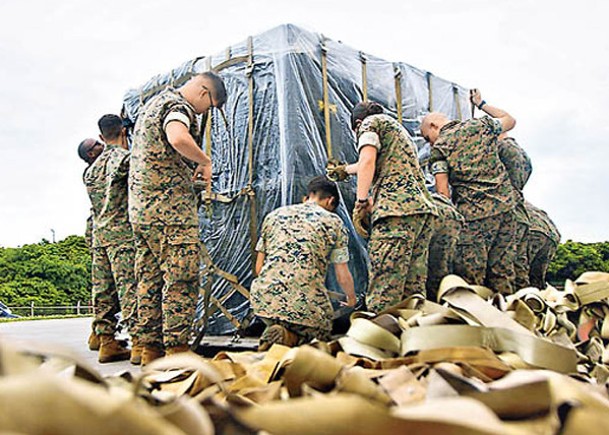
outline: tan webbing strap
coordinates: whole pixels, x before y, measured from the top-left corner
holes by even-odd
[[[361,51],[360,50],[359,54],[362,70],[362,87],[363,101],[367,101],[368,100],[367,83],[367,58],[365,54]]]
[[[330,121],[330,113],[328,87],[327,55],[326,39],[322,34],[320,44],[321,52],[322,74],[323,100],[323,106],[325,127],[326,145],[328,158],[331,158],[333,154],[332,151],[331,128]]]
[[[398,64],[394,64],[395,89],[396,103],[396,108],[398,120],[399,123],[402,124],[403,116],[402,94],[401,85],[401,81],[402,73],[400,68]]]
[[[255,273],[257,234],[257,216],[255,192],[253,188],[254,166],[254,153],[253,146],[254,124],[254,82],[253,71],[254,65],[253,54],[253,39],[250,35],[248,39],[248,66],[247,70],[249,103],[248,124],[248,183],[247,187],[249,192],[248,196],[250,208],[250,239],[251,261],[252,273]]]
[[[604,282],[601,281],[597,282],[593,282],[589,284],[577,285],[574,291],[576,297],[580,304],[580,305],[584,306],[592,303],[601,301],[609,298],[609,282]]]
[[[428,89],[428,111],[432,113],[434,109],[433,104],[433,100],[432,79],[432,73],[427,71],[426,76],[427,83]]]
[[[406,329],[402,335],[402,355],[415,351],[446,347],[465,346],[484,347],[489,348],[496,352],[513,352],[517,354],[527,363],[537,367],[550,369],[562,373],[571,373],[576,371],[577,365],[577,356],[575,350],[567,348],[529,334],[521,334],[514,331],[502,328],[488,328],[465,325],[435,325]]]
[[[453,84],[452,88],[455,106],[458,114],[458,119],[460,122],[463,118],[461,109],[461,105],[459,96],[459,92],[457,86]]]

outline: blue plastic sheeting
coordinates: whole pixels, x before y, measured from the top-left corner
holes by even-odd
[[[216,267],[233,275],[248,289],[252,279],[251,240],[258,236],[250,232],[250,201],[254,201],[258,231],[265,216],[278,207],[302,201],[307,183],[314,176],[323,174],[328,159],[323,106],[322,41],[327,53],[328,91],[331,133],[332,156],[351,163],[357,160],[355,137],[350,127],[350,113],[353,106],[363,99],[362,58],[366,63],[368,99],[382,104],[391,115],[397,118],[396,74],[400,75],[400,82],[403,124],[415,138],[419,147],[419,157],[423,161],[429,156],[429,146],[418,136],[420,119],[430,110],[429,82],[432,90],[431,106],[434,110],[443,112],[456,119],[470,118],[468,90],[404,63],[388,62],[292,25],[283,25],[252,38],[253,67],[249,67],[247,59],[249,45],[247,40],[232,46],[224,53],[188,61],[166,74],[156,76],[141,87],[127,92],[124,101],[126,115],[135,122],[142,104],[168,86],[178,86],[192,75],[220,65],[233,58],[234,64],[219,71],[226,83],[228,98],[225,108],[227,126],[214,108],[211,112],[211,136],[203,138],[203,149],[211,139],[213,167],[212,191],[230,198],[231,202],[203,201],[199,210],[201,234]],[[339,183],[342,199],[338,213],[349,229],[351,259],[349,267],[354,277],[357,294],[362,295],[366,290],[368,261],[365,241],[355,233],[350,217],[354,203],[356,182]],[[231,316],[241,320],[249,313],[249,302],[224,279],[216,276],[213,281],[212,296],[223,301]],[[252,190],[256,196],[248,196],[245,192],[251,178],[248,160],[249,73],[254,83]],[[216,312],[210,320],[208,332],[218,334],[232,332],[234,327],[222,312]],[[332,290],[340,292],[332,272],[326,285]]]

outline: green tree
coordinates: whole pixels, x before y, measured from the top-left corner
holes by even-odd
[[[89,251],[82,236],[70,236],[54,244],[44,240],[36,244],[30,244],[15,248],[0,248],[0,300],[9,306],[26,305],[33,302],[37,305],[59,305],[66,304],[73,305],[80,301],[84,303],[90,303],[91,297],[91,259]]]
[[[582,243],[569,240],[559,246],[555,256],[548,269],[548,281],[555,284],[561,284],[567,279],[574,279],[586,271],[594,271],[609,272],[609,242],[597,243]]]

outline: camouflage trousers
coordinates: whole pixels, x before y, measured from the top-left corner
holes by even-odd
[[[529,225],[518,222],[516,226],[516,230],[514,238],[516,245],[516,251],[514,265],[515,278],[514,285],[514,289],[516,291],[529,286],[529,270],[528,249],[529,229]]]
[[[514,236],[516,229],[516,220],[511,210],[495,216],[466,222],[462,231],[455,259],[455,272],[471,284],[484,285],[495,291],[510,295],[513,291],[514,275],[514,259],[516,251]]]
[[[415,293],[425,294],[425,288],[427,276],[427,270],[428,250],[433,231],[433,224],[434,216],[427,214],[418,214],[409,216],[384,218],[373,225],[368,247],[371,267],[368,291],[366,297],[366,304],[369,311],[378,312],[398,303],[407,297]]]
[[[172,347],[188,344],[194,320],[199,291],[200,243],[197,227],[178,226],[133,225],[136,247],[135,273],[138,284],[137,289],[140,303],[139,314],[142,331],[140,342],[146,346],[157,347]]]
[[[462,222],[446,217],[436,219],[433,234],[430,241],[428,259],[428,275],[426,285],[427,299],[435,301],[441,280],[447,275],[454,273],[454,258],[461,231],[463,226]]]
[[[95,318],[93,322],[93,328],[96,334],[112,335],[116,332],[117,322],[116,315],[121,311],[123,320],[132,338],[138,338],[140,333],[138,318],[138,305],[134,267],[135,250],[132,242],[127,242],[122,244],[93,248],[92,276],[93,296],[95,311]]]
[[[529,235],[528,247],[529,275],[530,285],[541,289],[546,289],[546,275],[549,264],[552,260],[557,250],[557,244],[542,233],[535,231],[531,231]]]
[[[266,324],[266,328],[260,338],[260,343],[268,342],[267,333],[271,326],[276,325],[280,325],[296,335],[299,341],[294,346],[299,346],[310,342],[314,339],[321,341],[329,341],[331,337],[331,331],[320,327],[312,327],[293,323],[283,320],[259,317]]]

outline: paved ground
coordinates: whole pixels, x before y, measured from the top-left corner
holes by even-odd
[[[31,321],[0,323],[0,340],[6,340],[13,343],[25,342],[33,345],[39,343],[46,347],[50,346],[65,349],[75,354],[103,375],[113,374],[120,371],[128,370],[134,373],[139,372],[139,367],[132,365],[127,361],[103,364],[97,363],[97,352],[89,351],[87,345],[87,341],[91,328],[92,318],[73,318],[69,319],[37,320]]]
[[[0,339],[15,343],[23,342],[34,345],[40,343],[45,349],[49,347],[66,350],[74,354],[103,375],[108,375],[127,370],[133,373],[139,373],[139,366],[132,365],[127,361],[113,363],[99,364],[97,360],[97,352],[88,350],[87,341],[91,328],[92,317],[83,318],[40,320],[0,323]],[[258,344],[258,340],[253,338],[242,338],[237,340],[229,336],[209,336],[204,338],[198,351],[209,358],[219,351],[224,350],[230,351],[255,350]]]

